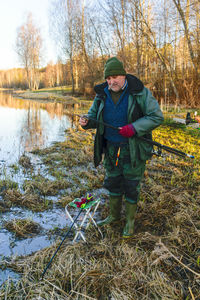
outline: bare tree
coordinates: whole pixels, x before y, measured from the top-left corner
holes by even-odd
[[[52,6],[50,18],[51,32],[60,53],[61,60],[58,65],[48,67],[40,71],[41,84],[46,85],[72,84],[72,91],[77,90],[85,94],[86,90],[91,91],[94,84],[102,80],[103,68],[106,59],[112,55],[116,55],[123,61],[128,72],[135,73],[150,87],[154,87],[158,98],[163,97],[167,103],[176,97],[176,104],[198,105],[199,93],[200,45],[200,0],[51,0]],[[17,85],[24,86],[26,77],[29,81],[29,87],[36,88],[38,81],[33,68],[39,66],[39,54],[35,39],[34,48],[32,43],[31,18],[25,24],[18,29],[17,47],[18,53],[24,67],[22,81],[19,72],[5,74],[0,74],[0,84],[7,86]],[[30,49],[35,49],[31,53]],[[27,76],[24,76],[26,70]]]
[[[41,36],[40,29],[36,27],[35,23],[34,25],[32,14],[28,14],[26,22],[21,26],[18,28],[17,32],[16,47],[16,51],[21,62],[26,71],[27,77],[28,85],[30,89],[38,89],[40,80],[39,75],[39,68],[41,59],[42,49],[42,40]]]
[[[118,54],[126,67],[127,61],[127,50],[130,44],[130,40],[131,36],[130,31],[130,21],[128,16],[130,12],[129,4],[129,0],[104,0],[101,5],[99,0],[98,0],[101,8],[101,18],[106,25],[106,33],[107,37],[109,36],[107,43],[108,47],[110,48],[110,52],[114,54]]]
[[[134,46],[135,49],[134,54],[136,51],[136,68],[135,66],[137,76],[141,77],[142,71],[142,60],[144,49],[144,33],[143,35],[144,29],[143,22],[141,16],[145,14],[144,11],[144,0],[131,0],[130,3],[130,9],[132,36],[132,42]],[[139,11],[143,11],[143,14],[139,13]]]
[[[74,73],[75,63],[76,56],[79,50],[77,41],[79,32],[79,28],[81,23],[81,19],[80,0],[53,0],[51,4],[50,21],[51,34],[57,46],[61,53],[61,55],[65,60],[68,59],[70,63],[70,70],[72,86],[72,93],[74,93],[75,87]]]
[[[172,87],[177,100],[178,102],[179,97],[179,93],[177,88],[176,85],[173,74],[173,65],[169,56],[165,55],[165,50],[164,52],[162,48],[159,47],[162,45],[158,45],[158,34],[159,32],[154,25],[153,20],[153,19],[148,18],[148,14],[146,15],[145,11],[141,5],[140,6],[136,5],[136,1],[134,0],[129,0],[133,3],[134,8],[137,12],[137,14],[136,14],[140,20],[139,24],[137,25],[137,29],[141,31],[141,33],[142,37],[146,40],[149,50],[152,49],[158,60],[159,61],[162,68],[166,73],[168,77]],[[164,37],[164,39],[163,45],[165,48],[165,44],[166,42]],[[133,21],[135,21],[135,17],[133,15]]]
[[[188,47],[191,60],[193,66],[196,74],[197,78],[199,77],[198,66],[198,61],[196,58],[195,52],[194,49],[194,45],[192,42],[192,36],[190,31],[189,30],[189,17],[190,13],[189,12],[190,6],[194,6],[195,8],[198,4],[197,1],[193,1],[187,0],[185,4],[185,10],[184,8],[180,1],[181,0],[172,0],[176,7],[180,16],[184,28],[184,32]],[[194,3],[191,3],[192,2]]]

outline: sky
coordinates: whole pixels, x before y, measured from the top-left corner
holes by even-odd
[[[43,44],[45,49],[45,59],[42,66],[44,66],[51,61],[55,62],[57,58],[54,43],[50,38],[48,24],[48,16],[49,4],[50,0],[0,0],[0,70],[13,68],[22,67],[15,51],[15,46],[17,34],[17,28],[24,24],[26,22],[27,14],[31,12],[33,16],[34,24],[41,29],[41,35],[43,40]]]

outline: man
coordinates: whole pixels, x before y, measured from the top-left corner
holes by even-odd
[[[150,92],[137,77],[126,73],[122,63],[115,56],[107,60],[104,69],[104,76],[107,81],[99,85],[95,86],[96,97],[88,113],[88,118],[81,117],[79,123],[84,129],[93,128],[97,128],[94,146],[94,159],[95,167],[98,166],[102,159],[102,154],[105,153],[104,161],[104,165],[106,172],[106,177],[104,182],[104,186],[109,192],[109,204],[110,212],[108,218],[97,223],[100,225],[110,224],[119,220],[122,206],[122,197],[125,197],[126,224],[123,230],[123,237],[128,238],[134,235],[134,223],[140,189],[140,183],[144,174],[146,161],[152,156],[152,146],[136,137],[143,136],[151,139],[151,131],[157,127],[163,122],[164,118],[157,101]],[[118,130],[103,125],[101,121],[117,128]],[[100,121],[99,124],[94,120]]]

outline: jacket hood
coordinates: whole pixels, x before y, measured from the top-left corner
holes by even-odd
[[[129,74],[127,74],[126,77],[128,84],[128,88],[130,93],[133,94],[137,94],[143,90],[144,86],[144,85],[141,80],[136,77],[136,76]],[[101,84],[95,86],[94,89],[97,94],[104,94],[104,90],[107,86],[108,85],[107,82],[105,82]]]

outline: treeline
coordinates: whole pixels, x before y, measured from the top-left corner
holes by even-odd
[[[37,80],[38,88],[46,88],[51,87],[62,86],[70,84],[70,76],[69,69],[66,64],[61,63],[53,64],[49,63],[46,67],[39,69],[34,70],[37,76],[38,77],[33,80]],[[15,68],[13,69],[0,71],[0,87],[6,88],[27,89],[29,88],[29,84],[26,71],[25,68]]]
[[[51,34],[60,52],[62,60],[54,65],[49,64],[46,68],[40,69],[36,63],[30,63],[31,67],[24,65],[24,69],[0,72],[0,86],[9,87],[31,88],[50,87],[68,84],[72,85],[72,92],[91,93],[94,85],[103,80],[103,67],[107,58],[114,55],[118,56],[123,62],[127,71],[139,77],[153,92],[158,99],[162,99],[163,103],[172,103],[194,107],[199,105],[200,86],[200,0],[109,0],[94,1],[90,5],[90,1],[76,0],[52,0],[49,20]],[[23,40],[18,39],[19,51],[23,48]],[[18,52],[23,58],[24,51]]]

